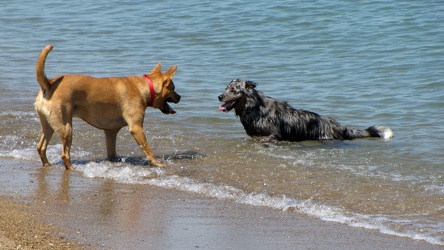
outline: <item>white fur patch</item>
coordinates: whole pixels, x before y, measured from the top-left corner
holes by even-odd
[[[392,135],[394,135],[392,130],[388,128],[387,127],[384,131],[383,139],[384,138],[390,138],[394,136]]]
[[[46,116],[49,116],[51,114],[51,110],[49,108],[48,110],[47,104],[48,106],[47,100],[43,97],[43,93],[41,93],[35,103],[35,107],[37,111],[38,112]]]

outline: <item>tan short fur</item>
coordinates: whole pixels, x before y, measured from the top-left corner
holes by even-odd
[[[119,130],[128,124],[130,132],[151,163],[157,166],[164,166],[155,159],[154,155],[147,142],[143,127],[145,111],[149,104],[151,96],[154,96],[151,107],[156,108],[167,114],[176,113],[166,102],[179,103],[180,95],[175,92],[175,88],[172,78],[178,67],[172,66],[162,75],[160,63],[156,65],[148,76],[153,83],[155,94],[151,93],[146,81],[143,76],[96,78],[90,76],[74,74],[58,76],[51,79],[47,78],[44,71],[46,57],[54,46],[48,45],[42,51],[37,61],[36,68],[36,77],[41,89],[36,98],[35,107],[41,121],[42,135],[37,147],[43,166],[50,166],[46,154],[47,146],[55,130],[62,140],[62,159],[67,170],[71,168],[70,155],[70,149],[72,142],[72,117],[79,117],[91,125],[104,131],[106,136],[107,156],[111,159],[116,158],[116,137]]]

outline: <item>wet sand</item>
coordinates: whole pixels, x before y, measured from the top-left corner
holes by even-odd
[[[267,208],[249,206],[205,197],[176,190],[170,190],[148,185],[133,185],[119,184],[112,181],[86,179],[75,171],[67,172],[61,167],[54,167],[47,169],[38,168],[38,162],[19,161],[14,159],[0,159],[0,248],[5,249],[27,248],[32,249],[234,249],[410,249],[443,249],[443,246],[437,246],[421,241],[382,234],[374,230],[350,227],[342,224],[323,221],[294,212],[284,212]]]

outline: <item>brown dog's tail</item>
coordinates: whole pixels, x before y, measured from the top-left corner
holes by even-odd
[[[47,45],[41,52],[38,58],[36,65],[36,79],[39,84],[40,84],[42,91],[46,91],[50,89],[51,85],[44,71],[46,58],[49,52],[53,49],[53,45]]]

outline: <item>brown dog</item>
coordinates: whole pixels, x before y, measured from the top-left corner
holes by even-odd
[[[46,154],[47,146],[55,130],[62,140],[62,152],[61,157],[67,170],[71,169],[70,154],[70,149],[72,142],[72,117],[79,117],[96,128],[104,130],[106,138],[107,155],[110,160],[116,158],[116,140],[117,134],[121,128],[128,125],[130,132],[151,163],[157,166],[164,166],[155,159],[154,155],[147,142],[143,129],[145,111],[147,107],[157,108],[166,114],[175,114],[174,110],[169,106],[168,102],[179,103],[181,96],[175,92],[175,88],[172,78],[176,71],[176,66],[171,66],[165,74],[161,74],[161,65],[157,64],[149,75],[139,76],[100,78],[75,74],[58,76],[49,80],[46,76],[44,70],[46,57],[54,46],[48,45],[42,51],[37,61],[36,68],[36,78],[41,87],[36,99],[35,107],[41,121],[42,133],[37,149],[44,166],[50,166]]]

